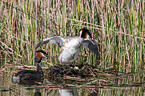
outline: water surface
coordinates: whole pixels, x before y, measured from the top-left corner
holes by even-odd
[[[105,78],[107,77],[102,78],[102,77],[97,79],[91,83],[89,82],[76,84],[66,84],[68,86],[65,86],[65,81],[63,84],[54,84],[54,82],[53,82],[46,77],[45,78],[43,83],[39,85],[22,85],[17,83],[13,83],[12,80],[12,75],[17,72],[18,72],[18,70],[17,68],[10,64],[6,64],[6,66],[1,68],[0,71],[0,85],[1,83],[0,91],[1,89],[0,94],[2,96],[36,96],[41,94],[41,96],[110,96],[108,95],[115,96],[138,96],[145,96],[145,91],[144,93],[145,88],[144,75],[144,70],[138,70],[138,72],[134,72],[129,74],[123,74],[124,76],[111,77]],[[24,70],[22,69],[24,68],[20,69],[19,70]],[[46,72],[45,75],[47,74]],[[102,74],[104,74],[103,72]],[[122,75],[121,73],[120,75]],[[88,79],[90,79],[89,77]],[[96,86],[95,84],[96,82]]]

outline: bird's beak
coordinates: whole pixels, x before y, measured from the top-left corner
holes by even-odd
[[[90,40],[95,46],[97,44],[94,38],[90,38],[92,39]]]
[[[46,55],[46,57],[52,57],[54,56]]]

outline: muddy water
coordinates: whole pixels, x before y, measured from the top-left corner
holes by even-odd
[[[99,78],[99,77],[95,80],[90,80],[93,78],[89,78],[90,81],[88,82],[82,82],[82,85],[80,81],[79,84],[66,84],[66,86],[65,87],[65,82],[62,84],[54,84],[54,82],[46,77],[45,78],[43,83],[42,84],[34,85],[22,85],[17,83],[13,83],[12,80],[12,75],[17,72],[18,72],[17,68],[16,68],[10,64],[6,64],[6,66],[1,68],[0,71],[0,96],[126,96],[145,96],[145,77],[144,70],[138,70],[138,72],[133,72],[129,74],[124,74],[124,76],[110,77]],[[87,81],[86,77],[85,80]],[[103,73],[102,73],[103,75],[105,74]]]

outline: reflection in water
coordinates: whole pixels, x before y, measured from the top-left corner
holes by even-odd
[[[98,93],[92,92],[94,93],[92,93],[87,96],[98,96]]]
[[[35,91],[34,96],[41,96],[41,94],[40,89],[36,88]]]
[[[99,89],[95,89],[97,90],[93,90],[95,91],[91,93],[87,96],[100,96],[98,95]]]
[[[59,89],[60,96],[78,96],[77,89],[76,88],[73,88],[69,89]]]

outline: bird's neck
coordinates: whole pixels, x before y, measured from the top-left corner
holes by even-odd
[[[36,63],[37,71],[38,72],[43,72],[41,66],[41,64],[40,63]]]

